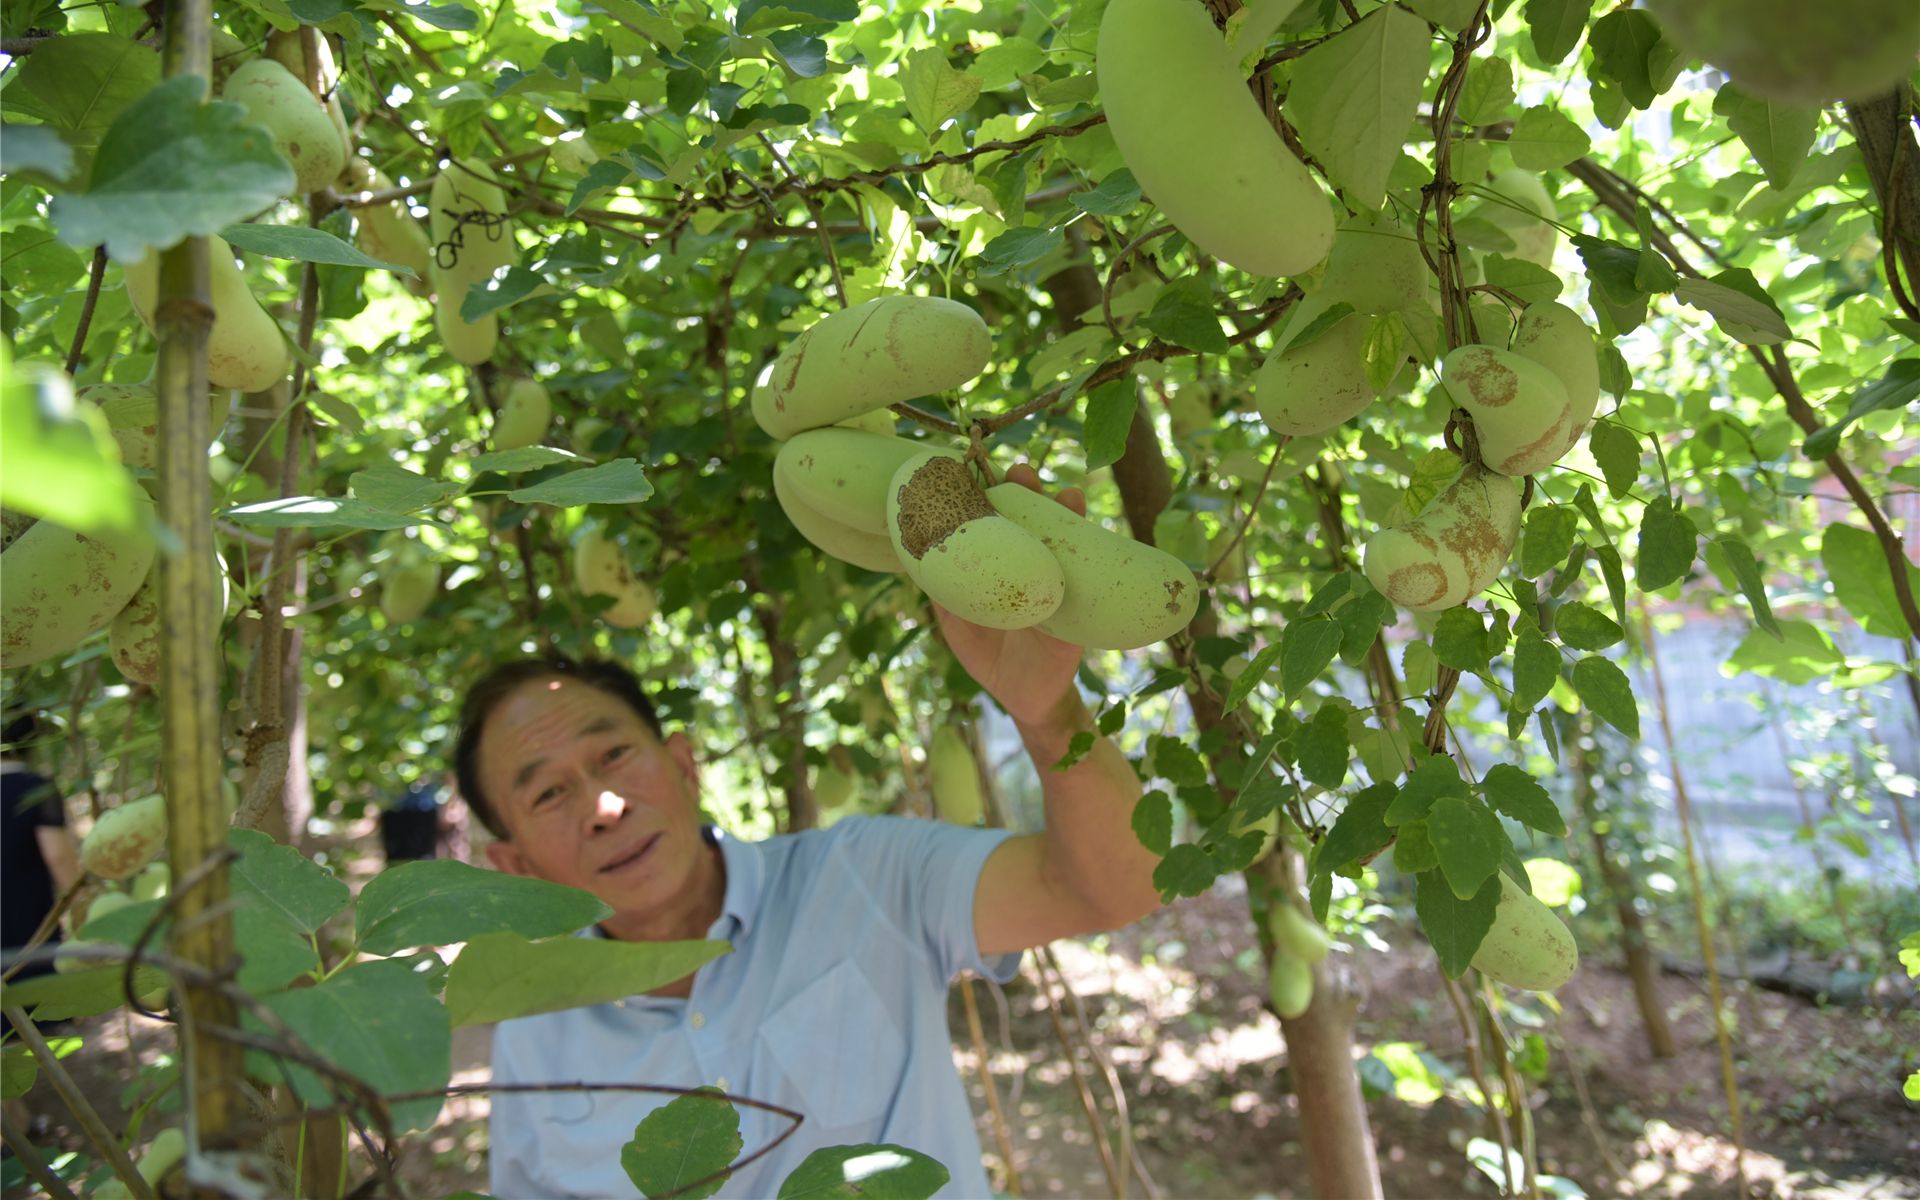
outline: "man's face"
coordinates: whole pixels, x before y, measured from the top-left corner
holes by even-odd
[[[487,847],[490,859],[500,870],[582,888],[602,898],[621,915],[641,915],[684,893],[705,850],[698,817],[696,773],[688,740],[678,732],[663,743],[622,700],[589,685],[568,678],[546,678],[525,683],[494,708],[482,728],[477,765],[485,795],[495,806],[509,837]]]

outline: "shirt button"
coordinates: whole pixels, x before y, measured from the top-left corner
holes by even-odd
[[[695,1030],[703,1029],[706,1022],[703,1014],[697,1011],[691,1013],[690,1023]]]

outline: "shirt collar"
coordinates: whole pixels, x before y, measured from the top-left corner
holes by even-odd
[[[709,937],[730,941],[750,935],[765,881],[765,862],[759,844],[744,842],[729,836],[716,826],[705,826],[702,834],[720,850],[726,873],[726,884],[721,915],[709,932]]]

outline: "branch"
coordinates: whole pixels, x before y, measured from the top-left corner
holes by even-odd
[[[82,359],[84,347],[101,288],[107,257],[104,244],[96,249],[92,262],[88,286],[69,353],[65,363],[65,370],[69,378],[73,375]]]

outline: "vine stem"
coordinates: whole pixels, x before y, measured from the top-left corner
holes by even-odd
[[[1665,743],[1683,837],[1683,844],[1692,892],[1692,905],[1696,932],[1708,981],[1715,1035],[1721,1065],[1722,1083],[1728,1110],[1740,1196],[1748,1195],[1743,1139],[1740,1093],[1732,1046],[1725,1014],[1725,1004],[1712,936],[1708,921],[1705,892],[1694,838],[1691,806],[1678,756],[1655,633],[1650,616],[1643,608],[1640,615],[1643,637],[1654,682],[1658,717]]]
[[[1901,539],[1853,470],[1837,451],[1822,460],[1868,522],[1887,560],[1898,605],[1912,635],[1920,639],[1920,603],[1916,603],[1909,576],[1910,563]],[[1789,417],[1809,435],[1822,428],[1822,422],[1806,399],[1782,347],[1745,346],[1784,401]],[[1635,205],[1627,189],[1633,186],[1611,169],[1586,157],[1569,164],[1567,170],[1588,185],[1598,200],[1630,223],[1637,219]],[[1652,241],[1679,273],[1695,279],[1704,278],[1667,235],[1656,229]],[[1692,240],[1700,242],[1675,215],[1667,214],[1674,227]]]
[[[1009,1129],[1001,1107],[997,1085],[993,1077],[988,1048],[971,979],[965,978],[959,981],[971,1040],[975,1051],[978,1071],[988,1108],[997,1146],[1005,1167],[1004,1190],[1017,1198],[1023,1194],[1015,1161]]]
[[[56,1092],[72,1114],[90,1144],[137,1200],[156,1200],[152,1186],[138,1173],[128,1155],[31,1020],[19,1006],[7,1005],[4,1010],[16,1033],[23,1041]]]
[[[1504,1113],[1495,1102],[1489,1077],[1486,1072],[1481,1037],[1471,1010],[1471,1001],[1457,981],[1449,977],[1436,963],[1436,970],[1440,970],[1443,986],[1460,1025],[1471,1075],[1480,1093],[1487,1117],[1500,1148],[1502,1169],[1500,1189],[1502,1195],[1512,1195],[1511,1180],[1507,1179],[1513,1155],[1511,1139]]]
[[[10,1118],[0,1115],[0,1131],[8,1147],[17,1155],[24,1170],[53,1200],[77,1200],[74,1194],[58,1176],[53,1173],[28,1137],[26,1131],[18,1128]]]
[[[1062,1003],[1053,995],[1053,978],[1057,976],[1062,990],[1071,993],[1071,987],[1061,974],[1050,947],[1042,948],[1033,959],[1046,1001],[1048,1014],[1067,1061],[1077,1093],[1086,1115],[1108,1184],[1108,1193],[1116,1200],[1126,1200],[1126,1178],[1115,1159],[1112,1142],[1103,1117],[1088,1085],[1071,1036],[1061,1016]]]
[[[845,310],[849,305],[849,297],[841,266],[825,221],[822,209],[814,195],[802,187],[799,194],[813,222],[830,269],[840,307]],[[782,170],[790,183],[799,184],[800,178],[785,157],[765,133],[755,135]],[[762,190],[771,211],[773,206],[770,193]]]
[[[105,244],[96,248],[92,261],[87,290],[79,316],[74,336],[65,364],[65,371],[69,377],[73,376],[83,358],[84,348],[100,292],[107,259]]]

